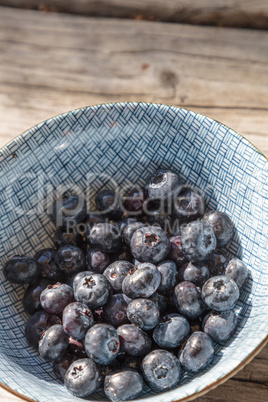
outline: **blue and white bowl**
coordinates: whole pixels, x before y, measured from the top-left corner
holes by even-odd
[[[15,254],[33,254],[38,250],[52,245],[51,236],[55,229],[46,213],[42,200],[61,184],[77,183],[84,191],[93,194],[103,186],[108,174],[121,186],[130,183],[144,183],[145,179],[158,168],[171,168],[181,174],[188,182],[201,188],[204,192],[208,206],[226,212],[232,219],[236,227],[236,235],[229,247],[229,252],[242,258],[251,271],[251,277],[241,295],[236,309],[240,315],[239,324],[234,337],[221,347],[216,346],[216,354],[212,364],[205,372],[198,375],[184,374],[179,387],[156,396],[146,387],[142,396],[147,401],[156,402],[185,401],[201,395],[232,376],[255,356],[267,341],[268,323],[268,274],[267,251],[268,225],[268,163],[265,157],[245,139],[229,128],[211,119],[187,110],[163,105],[140,103],[119,103],[102,105],[80,109],[55,117],[36,126],[15,139],[0,151],[0,230],[1,236],[0,251],[1,261],[0,284],[0,381],[2,386],[26,399],[37,401],[74,401],[79,399],[70,395],[53,374],[52,365],[41,358],[35,350],[28,346],[24,334],[25,323],[28,318],[21,305],[25,287],[12,284],[5,280],[2,270],[4,262]],[[103,393],[98,393],[91,396],[88,400],[104,400]]]

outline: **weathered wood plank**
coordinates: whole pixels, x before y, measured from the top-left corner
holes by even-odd
[[[0,0],[0,5],[36,9],[48,11],[55,11],[79,14],[82,15],[121,18],[130,18],[156,20],[170,22],[224,26],[231,27],[244,27],[268,29],[268,5],[267,0],[197,0],[193,1],[185,0],[124,0],[77,0],[73,1],[57,0]]]
[[[268,33],[261,31],[234,30],[225,28],[199,27],[138,21],[91,19],[60,14],[44,14],[38,12],[0,8],[0,15],[0,145],[38,122],[51,116],[77,107],[111,101],[145,101],[166,103],[186,107],[219,120],[244,135],[265,153],[268,154],[268,139],[267,135],[268,115]]]

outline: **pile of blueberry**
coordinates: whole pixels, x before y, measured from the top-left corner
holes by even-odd
[[[67,193],[52,205],[51,218],[57,227],[54,239],[55,248],[49,248],[38,251],[33,258],[28,256],[15,256],[5,263],[4,271],[6,278],[14,283],[29,284],[23,299],[25,311],[31,315],[26,325],[25,333],[28,344],[37,349],[43,358],[52,362],[54,372],[72,394],[84,398],[102,387],[107,397],[114,402],[136,398],[141,393],[144,381],[155,392],[167,391],[178,385],[183,371],[197,373],[207,368],[214,355],[213,342],[220,343],[227,341],[233,334],[237,325],[237,316],[233,309],[248,276],[248,270],[244,263],[237,258],[229,260],[224,249],[234,234],[233,224],[227,214],[217,211],[205,212],[205,203],[200,191],[183,184],[179,175],[167,170],[159,170],[149,178],[145,189],[131,188],[124,198],[122,210],[116,191],[104,190],[98,193],[95,201],[99,213],[87,214],[85,199],[80,195]],[[77,225],[83,223],[86,229],[83,235],[77,231],[66,231],[70,220]]]

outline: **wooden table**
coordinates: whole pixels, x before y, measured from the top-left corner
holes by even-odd
[[[144,101],[165,103],[185,107],[214,118],[233,128],[255,144],[264,154],[268,155],[268,22],[268,0],[196,0],[192,2],[185,0],[109,0],[89,1],[77,0],[72,2],[61,0],[0,0],[0,146],[35,124],[52,116],[78,107],[106,102],[125,101]],[[198,400],[202,402],[223,401],[242,402],[263,402],[268,400],[268,345],[258,356],[232,379]],[[16,401],[21,400],[0,388],[0,401]]]

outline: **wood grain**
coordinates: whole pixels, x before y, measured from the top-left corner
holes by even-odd
[[[259,147],[268,156],[268,32],[190,26],[140,21],[107,20],[12,9],[1,7],[0,12],[0,146],[31,126],[56,114],[82,106],[113,101],[144,101],[159,102],[186,107],[219,120],[235,129]],[[198,400],[198,402],[226,401],[239,402],[267,402],[268,374],[267,369],[268,345],[257,357],[231,380]],[[11,402],[19,399],[0,388],[0,400]]]
[[[144,101],[166,103],[189,108],[218,120],[233,128],[245,136],[268,156],[268,139],[267,135],[268,115],[268,32],[208,27],[198,27],[151,22],[123,20],[92,19],[61,14],[44,14],[39,12],[1,8],[0,13],[0,104],[1,124],[0,129],[1,145],[36,123],[52,116],[77,107],[105,102],[124,101]]]
[[[37,9],[47,11],[55,11],[79,14],[82,15],[121,18],[130,18],[156,20],[170,22],[211,25],[234,27],[246,27],[264,29],[268,29],[268,4],[267,0],[196,0],[192,1],[186,0],[88,0],[77,0],[73,1],[59,0],[0,0],[0,5]]]

